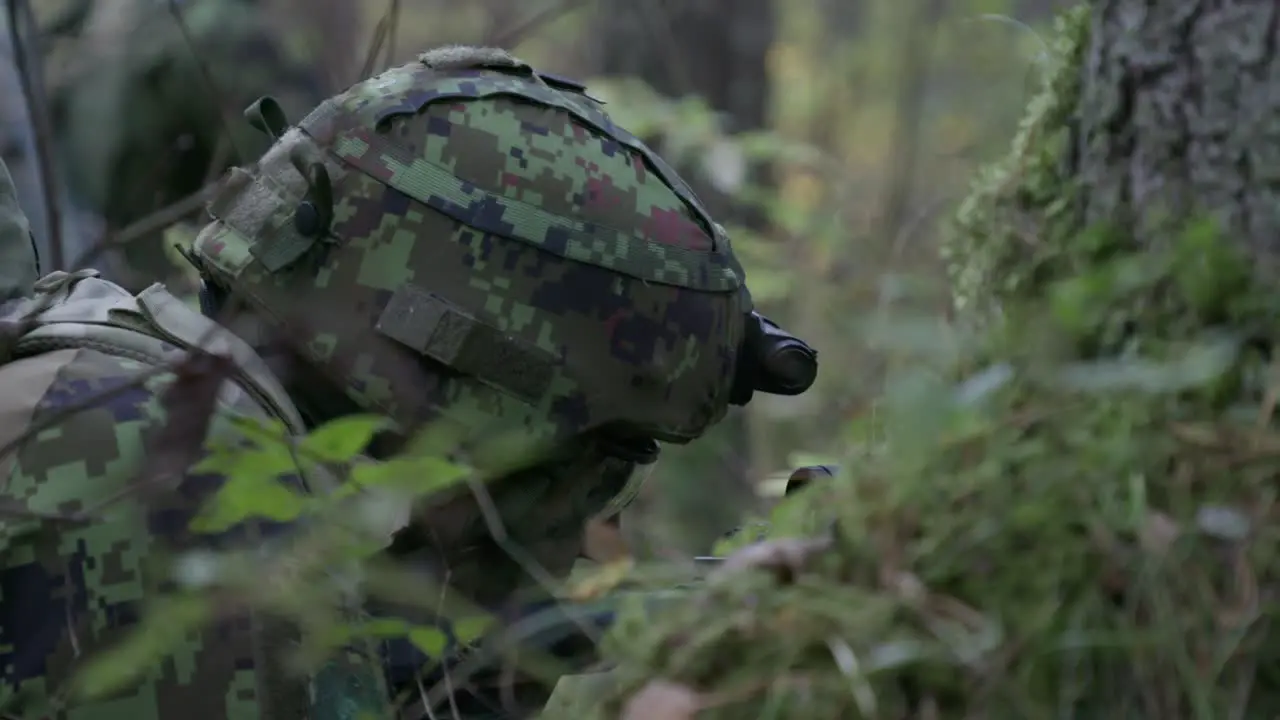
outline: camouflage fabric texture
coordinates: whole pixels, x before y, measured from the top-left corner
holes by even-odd
[[[189,472],[170,492],[140,492],[136,485],[162,429],[173,419],[160,399],[175,377],[156,366],[180,360],[194,344],[235,357],[246,382],[223,384],[208,441],[233,444],[243,437],[231,421],[237,417],[277,418],[300,430],[300,421],[253,351],[228,332],[210,333],[212,323],[157,286],[137,297],[85,270],[74,274],[56,273],[37,283],[37,297],[6,304],[0,318],[12,323],[40,310],[25,335],[4,338],[0,383],[0,445],[14,449],[0,458],[5,512],[0,524],[0,714],[7,717],[96,720],[272,720],[303,717],[355,720],[360,709],[382,716],[386,696],[376,658],[369,652],[340,657],[312,684],[283,671],[287,640],[261,618],[237,618],[183,639],[178,650],[157,665],[134,686],[107,700],[81,701],[69,696],[71,680],[87,659],[124,638],[170,582],[170,561],[181,551],[216,547],[270,527],[240,527],[225,535],[196,535],[187,528],[198,507],[221,485],[223,477]]]
[[[212,280],[234,291],[279,327],[299,333],[309,360],[338,382],[360,407],[385,413],[409,425],[444,418],[480,433],[514,428],[536,439],[560,440],[611,427],[640,436],[678,444],[693,440],[724,415],[747,302],[740,269],[726,239],[678,176],[634,137],[616,125],[580,88],[537,73],[501,51],[449,48],[374,77],[325,102],[280,139],[254,168],[234,171],[194,249]]]
[[[166,0],[97,0],[79,35],[73,39],[74,58],[52,83],[51,92],[63,172],[77,201],[101,216],[108,231],[117,231],[193,193],[233,164],[253,162],[270,144],[241,120],[240,111],[264,93],[276,93],[287,110],[300,113],[312,108],[327,95],[320,73],[271,13],[268,3],[257,0],[191,0],[181,3],[182,25],[175,19]],[[165,254],[158,231],[126,246],[123,260],[133,272],[115,273],[135,291],[172,276],[175,267]]]

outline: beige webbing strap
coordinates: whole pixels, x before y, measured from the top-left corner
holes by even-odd
[[[554,355],[508,334],[478,319],[443,299],[417,287],[406,285],[395,293],[379,318],[376,328],[379,333],[454,370],[506,391],[527,402],[535,403],[545,396],[555,375],[558,360]]]
[[[265,361],[246,343],[227,329],[219,327],[214,321],[189,309],[161,285],[154,285],[138,295],[138,302],[154,325],[182,346],[189,348],[198,347],[207,352],[229,356],[239,370],[250,392],[260,401],[268,405],[268,409],[295,432],[305,432],[305,425],[285,390],[271,372]]]

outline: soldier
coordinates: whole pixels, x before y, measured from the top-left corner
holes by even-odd
[[[277,92],[285,109],[298,114],[316,105],[326,95],[319,65],[304,57],[298,45],[281,36],[261,0],[190,0],[180,3],[181,21],[175,17],[167,0],[101,0],[95,4],[74,44],[74,59],[59,73],[53,89],[53,107],[67,180],[77,200],[101,215],[107,233],[116,233],[155,212],[196,193],[232,165],[254,161],[269,144],[246,127],[238,113],[260,95]],[[152,230],[127,244],[104,269],[135,292],[157,280],[172,280],[177,269],[164,248],[162,230]]]
[[[295,431],[353,412],[380,412],[407,429],[426,424],[455,431],[465,460],[500,475],[486,486],[506,537],[495,538],[476,497],[466,491],[429,499],[387,551],[447,580],[451,588],[498,612],[532,585],[525,562],[562,577],[579,555],[584,521],[629,492],[634,467],[655,460],[660,442],[690,443],[755,391],[801,392],[817,370],[812,351],[756,316],[728,241],[677,175],[601,110],[582,86],[539,73],[498,49],[446,48],[352,86],[291,127],[275,101],[265,98],[248,114],[276,140],[257,164],[233,171],[209,208],[213,218],[189,251],[202,276],[205,315],[242,305],[255,314],[231,336],[156,285],[135,296],[87,272],[49,276],[10,318],[43,308],[7,346],[0,372],[0,447],[14,447],[5,462],[7,519],[0,568],[0,642],[10,714],[53,716],[60,691],[81,661],[126,633],[140,603],[158,591],[137,569],[166,548],[197,543],[171,502],[162,514],[127,495],[144,455],[142,440],[171,420],[158,398],[174,376],[138,377],[150,367],[183,356],[200,343],[233,358],[239,370],[226,388],[223,411],[277,418]],[[309,711],[305,689],[273,679],[271,654],[251,626],[205,632],[194,657],[161,664],[129,697],[75,709],[76,717],[304,717]],[[269,336],[288,338],[295,370],[279,381],[249,346]],[[55,516],[123,496],[109,522],[61,523]],[[518,464],[492,450],[513,432],[544,450]],[[188,475],[178,493],[190,504],[209,494],[219,478]],[[338,677],[361,677],[357,661],[338,666]],[[217,419],[210,433],[225,440],[232,427]],[[527,556],[517,563],[506,550],[517,543]],[[376,459],[398,446],[369,448]]]

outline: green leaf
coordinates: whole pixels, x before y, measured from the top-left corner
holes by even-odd
[[[359,464],[352,469],[350,486],[355,490],[374,487],[406,490],[418,495],[426,495],[451,487],[466,478],[470,472],[469,468],[439,458],[423,457],[397,458],[382,462]]]
[[[392,424],[386,417],[371,415],[354,415],[336,419],[317,428],[304,438],[301,444],[303,454],[325,462],[348,462],[364,451],[376,434],[390,428]]]
[[[1189,223],[1175,246],[1175,259],[1172,276],[1190,307],[1203,316],[1215,318],[1229,307],[1233,299],[1247,294],[1251,283],[1252,271],[1244,257],[1223,234],[1214,218],[1210,217],[1197,222]]]
[[[451,621],[455,637],[461,645],[469,645],[475,642],[485,635],[493,625],[493,619],[488,616],[474,616],[461,618]]]
[[[260,447],[272,447],[284,444],[292,435],[282,421],[242,415],[227,415],[229,423],[245,437]]]
[[[298,470],[296,457],[283,444],[254,450],[239,449],[211,454],[193,466],[192,471],[200,473],[212,473],[230,477],[235,476],[250,476],[260,478],[272,478],[294,473]]]
[[[438,628],[427,626],[418,626],[409,630],[407,634],[409,641],[429,658],[436,660],[443,658],[448,645],[448,636]]]
[[[405,636],[412,630],[407,621],[397,618],[374,618],[361,624],[359,634],[366,637],[381,638],[397,638]]]
[[[200,596],[184,596],[165,600],[147,612],[147,620],[121,643],[109,651],[92,659],[73,682],[73,695],[83,699],[99,698],[114,693],[135,682],[158,665],[162,659],[183,643],[190,633],[202,626],[211,615],[212,602]]]
[[[191,523],[192,532],[211,533],[221,532],[252,518],[262,518],[285,523],[297,519],[310,507],[310,499],[274,479],[247,474],[231,476]]]

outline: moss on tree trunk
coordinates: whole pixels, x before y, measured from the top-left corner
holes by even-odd
[[[1247,254],[1263,278],[1275,278],[1280,242],[1280,58],[1280,5],[1266,0],[1226,3],[1204,0],[1101,0],[1067,15],[1061,22],[1047,87],[1033,102],[1009,157],[983,174],[957,216],[958,233],[947,249],[960,305],[1001,303],[1041,293],[1054,281],[1092,265],[1105,253],[1078,238],[1082,232],[1107,228],[1106,253],[1161,247],[1190,221],[1210,220]]]

